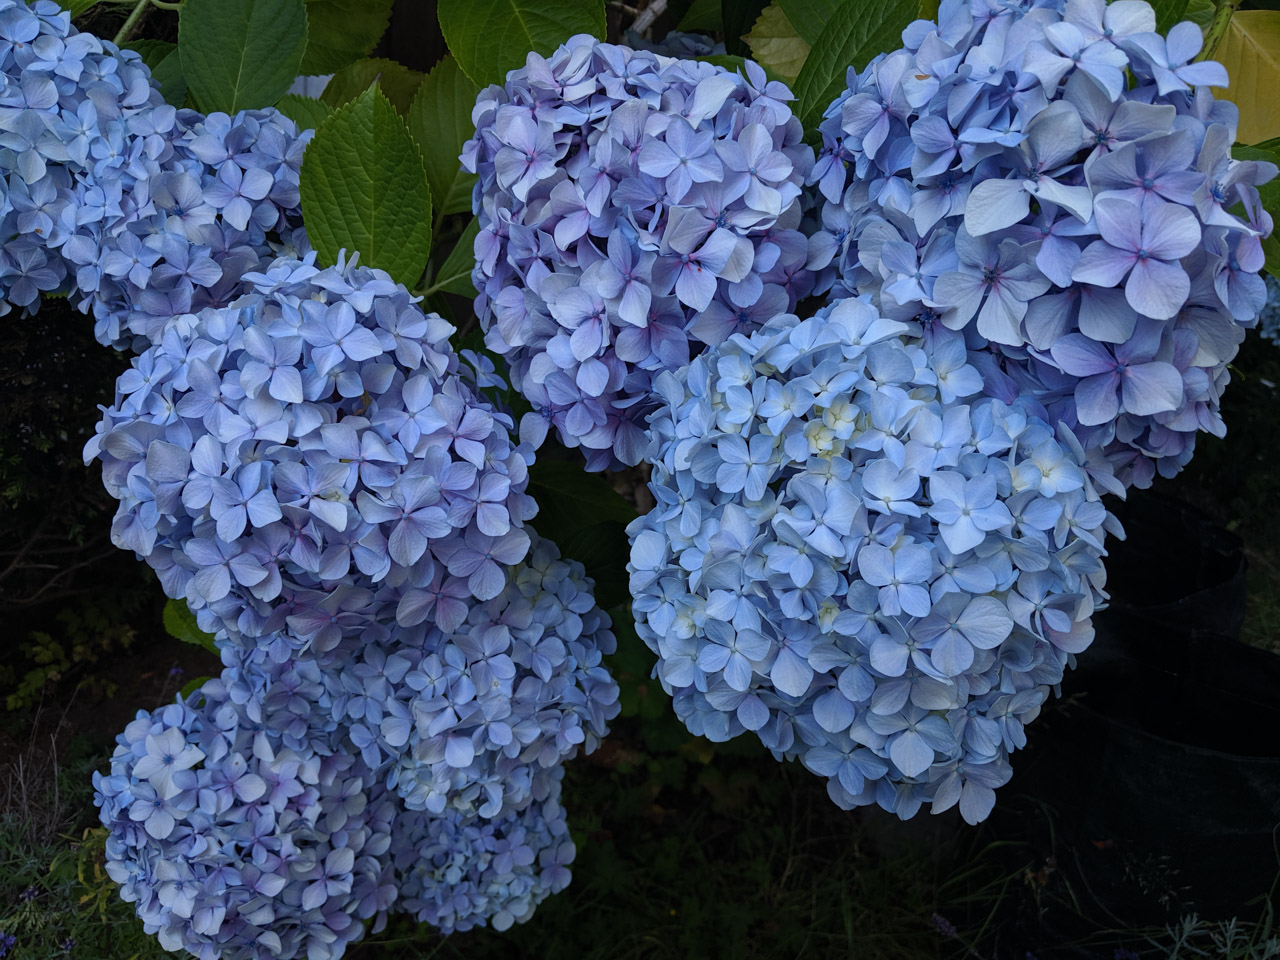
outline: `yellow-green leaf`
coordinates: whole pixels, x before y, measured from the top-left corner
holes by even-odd
[[[1235,102],[1241,111],[1237,137],[1241,142],[1254,143],[1280,135],[1280,99],[1275,95],[1280,86],[1280,11],[1264,10],[1249,10],[1235,12],[1225,37],[1213,58],[1226,66],[1230,79],[1230,86],[1222,96]]]
[[[751,30],[744,38],[751,50],[752,57],[763,66],[771,69],[788,83],[794,82],[810,52],[811,46],[798,33],[779,4],[774,2],[764,9]]]

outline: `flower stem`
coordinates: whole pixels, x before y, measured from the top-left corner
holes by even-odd
[[[1204,45],[1200,53],[1196,58],[1197,61],[1211,59],[1214,55],[1226,35],[1232,18],[1237,9],[1241,6],[1242,0],[1217,0],[1212,20],[1205,32]]]
[[[151,0],[139,0],[136,4],[113,39],[114,43],[119,46],[127,40],[148,6]]]

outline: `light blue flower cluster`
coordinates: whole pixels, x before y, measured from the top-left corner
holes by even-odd
[[[813,261],[836,296],[869,293],[885,316],[963,332],[991,396],[1035,398],[1051,423],[1066,422],[1091,455],[1111,459],[1121,484],[1148,485],[1156,471],[1172,476],[1190,459],[1197,430],[1224,432],[1218,409],[1228,362],[1265,301],[1260,239],[1273,229],[1255,187],[1277,173],[1272,163],[1231,160],[1239,112],[1232,103],[1214,100],[1207,87],[1227,85],[1226,71],[1214,62],[1192,62],[1202,44],[1199,26],[1183,22],[1160,37],[1152,7],[1141,0],[1066,0],[990,4],[943,0],[937,22],[916,21],[903,32],[903,49],[877,56],[827,110],[821,128],[825,146],[810,176],[826,200]]]
[[[477,308],[489,349],[508,358],[513,384],[535,408],[521,423],[521,437],[538,446],[552,425],[565,446],[582,448],[590,470],[638,463],[644,449],[644,419],[653,408],[652,381],[657,372],[678,369],[700,350],[790,308],[811,291],[807,238],[800,232],[801,188],[813,156],[788,105],[792,93],[748,62],[745,78],[708,63],[674,59],[606,44],[581,34],[546,59],[531,53],[526,66],[481,93],[473,113],[477,134],[464,146],[462,165],[480,175],[473,201],[481,229],[475,241]]]
[[[98,340],[123,347],[153,338],[170,316],[225,302],[235,292],[240,276],[282,248],[306,250],[300,230],[298,174],[305,141],[289,118],[272,109],[205,116],[165,104],[138,54],[72,28],[69,14],[48,0],[28,4],[0,0],[0,177],[6,182],[0,197],[0,316],[18,306],[26,315],[37,310],[42,292],[66,292],[83,312],[93,312]]]
[[[719,742],[750,730],[779,757],[794,757],[829,781],[829,795],[844,808],[875,802],[908,818],[927,800],[936,813],[957,804],[968,822],[984,819],[1010,774],[1009,753],[1025,744],[1024,728],[1093,635],[1089,617],[1102,597],[1104,524],[1111,523],[1097,490],[1108,465],[1085,463],[1079,443],[1064,425],[1055,432],[1027,402],[981,397],[982,377],[966,360],[962,335],[940,329],[929,347],[904,323],[885,318],[865,299],[844,299],[805,320],[780,315],[751,336],[739,334],[655,383],[665,405],[651,419],[654,509],[631,524],[630,584],[639,635],[659,656],[656,672],[689,730]]]
[[[492,819],[523,808],[531,801],[536,773],[572,758],[582,746],[589,753],[607,732],[607,721],[618,714],[618,688],[600,660],[616,648],[608,617],[597,607],[582,564],[561,559],[554,543],[534,536],[529,557],[502,570],[505,587],[494,599],[476,600],[461,579],[440,590],[432,616],[407,627],[397,623],[398,597],[357,576],[353,589],[372,595],[357,613],[359,630],[348,630],[334,648],[300,654],[316,664],[318,684],[303,701],[282,701],[281,707],[315,710],[345,728],[367,766],[398,794],[408,809]],[[238,671],[241,700],[260,696],[252,681],[265,673],[275,652],[271,644],[254,646],[225,629],[217,637],[226,667]],[[296,721],[283,715],[272,723],[285,730]]]
[[[568,867],[576,853],[560,802],[563,767],[557,766],[538,772],[535,778],[536,799],[522,811],[486,821],[452,812],[439,816],[422,813],[403,813],[397,821],[394,861],[399,899],[396,908],[448,933],[467,930],[487,922],[500,931],[529,919],[537,905],[549,895],[563,890],[571,880]]]
[[[335,679],[342,688],[333,701],[345,706],[353,737],[370,765],[385,757],[392,768],[388,780],[409,809],[437,814],[449,809],[488,821],[520,812],[535,798],[537,775],[573,757],[580,748],[592,752],[619,711],[618,688],[601,659],[616,649],[609,618],[596,604],[582,564],[561,559],[554,543],[535,537],[528,559],[507,571],[507,586],[498,597],[482,602],[468,599],[465,620],[454,624],[452,611],[438,604],[435,617],[414,630],[396,630],[388,644],[366,644],[353,655],[350,671]],[[451,607],[463,607],[455,595],[445,598]]]
[[[170,596],[184,599],[220,647],[226,668],[212,696],[247,712],[251,735],[274,737],[303,764],[335,756],[357,771],[340,786],[343,809],[381,803],[378,824],[389,837],[357,898],[343,876],[311,877],[300,911],[320,918],[301,922],[295,893],[275,922],[256,900],[247,927],[222,921],[239,907],[234,894],[219,914],[217,881],[198,925],[159,894],[137,894],[146,920],[202,956],[259,956],[262,933],[296,938],[269,956],[338,956],[366,918],[385,910],[395,896],[392,844],[431,844],[449,863],[438,876],[416,875],[413,911],[445,928],[524,917],[567,876],[566,826],[550,785],[564,760],[596,746],[618,708],[618,689],[600,660],[615,644],[583,569],[524,527],[537,508],[525,492],[532,451],[511,441],[512,422],[475,391],[493,381],[490,369],[461,362],[447,342],[453,326],[421,309],[385,272],[347,263],[320,271],[309,257],[283,258],[242,277],[241,294],[228,305],[175,316],[117,383],[117,396],[85,454],[103,460],[105,486],[120,500],[112,540],[150,562]],[[104,821],[120,839],[110,857],[154,888],[153,862],[176,863],[178,873],[241,869],[203,860],[204,849],[163,847],[170,835],[122,828],[144,793],[155,805],[158,827],[196,813],[164,783],[156,785],[132,735],[124,745],[143,767],[118,770],[98,788],[103,801],[130,805],[104,808]],[[223,822],[192,827],[215,849],[238,843],[259,798],[235,793]],[[175,736],[200,747],[180,755],[189,768],[211,756],[180,702],[164,744],[184,752]],[[321,797],[297,800],[302,819],[333,821]],[[289,843],[263,821],[264,845]],[[497,844],[511,853],[506,860],[481,852]],[[531,867],[545,847],[549,866]],[[325,907],[321,888],[341,897]]]
[[[192,696],[151,713],[142,710],[119,738],[108,775],[94,774],[95,798],[107,829],[106,868],[127,902],[134,902],[145,927],[167,950],[186,950],[203,960],[257,960],[264,957],[322,960],[340,957],[348,944],[364,935],[364,919],[385,914],[396,895],[390,856],[396,804],[376,782],[357,754],[343,749],[344,732],[320,714],[298,712],[299,723],[287,734],[267,721],[261,701],[237,699],[234,685],[214,678]],[[267,695],[304,696],[320,686],[305,665],[269,664],[262,679]]]

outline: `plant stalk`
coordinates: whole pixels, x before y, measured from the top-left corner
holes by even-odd
[[[1241,6],[1242,0],[1217,0],[1213,17],[1205,33],[1204,46],[1195,60],[1199,61],[1212,59],[1226,35],[1232,18],[1237,9]]]
[[[127,40],[150,4],[150,0],[138,0],[134,7],[113,39],[114,43],[119,46]]]

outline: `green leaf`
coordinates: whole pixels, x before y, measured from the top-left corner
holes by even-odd
[[[582,33],[605,38],[604,4],[599,0],[438,0],[438,18],[448,48],[468,77],[480,86],[504,82],[507,71],[523,66],[530,50],[547,56],[571,36]]]
[[[181,696],[185,699],[190,697],[210,679],[209,675],[195,678],[187,683],[181,690]]]
[[[693,0],[675,28],[678,32],[695,32],[718,33],[723,31],[723,20],[720,0]]]
[[[1270,236],[1263,238],[1262,245],[1265,257],[1264,271],[1280,280],[1280,239],[1274,231]]]
[[[724,28],[726,50],[728,54],[746,56],[750,50],[742,38],[752,27],[770,0],[722,0],[722,20]]]
[[[409,128],[423,153],[426,173],[437,215],[463,212],[471,209],[472,186],[477,177],[462,170],[459,157],[463,144],[476,132],[470,116],[480,89],[461,71],[455,60],[447,56],[433,68],[419,88],[408,113]]]
[[[554,503],[554,509],[565,511],[565,516],[577,523],[611,520],[627,524],[637,516],[636,510],[598,473],[588,473],[580,465],[566,461],[540,458],[529,468],[530,486],[537,486],[549,495],[547,499]],[[540,507],[544,509],[543,500],[539,498]]]
[[[474,253],[474,241],[479,229],[478,217],[472,219],[435,275],[426,293],[428,295],[444,291],[466,297],[475,297],[476,291],[471,281],[471,274],[476,263]]]
[[[305,0],[308,23],[308,40],[300,71],[303,75],[321,75],[334,73],[351,63],[369,55],[387,29],[394,0]]]
[[[606,609],[628,601],[626,566],[630,552],[625,526],[637,514],[629,503],[611,487],[602,475],[588,473],[578,464],[541,458],[530,468],[529,491],[540,507],[533,524],[540,534],[556,542],[563,556],[580,561],[595,581],[597,603]]]
[[[840,6],[840,0],[776,0],[800,36],[811,46],[816,43],[826,25]]]
[[[199,629],[196,619],[184,600],[171,599],[166,602],[163,612],[163,624],[166,631],[173,637],[183,642],[199,646],[215,654],[219,653],[213,637]]]
[[[94,6],[100,0],[62,0],[61,5],[68,10],[73,18],[82,14]]]
[[[318,129],[321,123],[333,113],[333,109],[327,104],[317,99],[294,94],[287,94],[277,102],[276,108],[296,122],[300,130],[311,129]]]
[[[338,109],[320,126],[304,155],[300,184],[302,212],[309,237],[324,264],[334,264],[343,248],[349,256],[358,251],[363,263],[386,270],[396,280],[412,288],[421,276],[430,250],[431,226],[431,200],[420,152],[405,123],[379,88],[371,87],[354,100]]]
[[[135,39],[126,44],[128,48],[138,52],[148,67],[166,102],[180,108],[186,99],[187,91],[187,84],[182,72],[181,60],[177,45],[167,41],[147,39]]]
[[[307,41],[306,9],[303,0],[182,0],[179,16],[178,44],[183,73],[196,106],[205,113],[221,111],[233,114],[244,109],[271,106],[284,95],[297,77]]]
[[[1162,35],[1166,34],[1173,25],[1186,19],[1188,0],[1149,0],[1156,14],[1157,30]]]
[[[371,58],[357,61],[340,70],[330,79],[320,97],[321,101],[336,109],[357,98],[376,82],[382,91],[401,116],[406,116],[419,87],[426,77],[422,72],[410,69],[395,61],[381,58]]]
[[[773,71],[788,83],[794,82],[810,52],[810,44],[801,38],[780,5],[775,2],[766,7],[745,39],[749,46],[754,60]]]
[[[896,49],[901,43],[901,31],[914,19],[915,7],[870,0],[844,0],[815,44],[796,81],[794,89],[798,102],[797,113],[806,129],[815,129],[825,109],[845,87],[846,72],[850,64],[860,71],[869,60],[882,51]]]
[[[1184,19],[1197,23],[1203,29],[1207,27],[1212,20],[1215,8],[1214,0],[1190,0],[1183,15]]]
[[[1243,142],[1257,142],[1280,135],[1280,98],[1275,95],[1280,86],[1280,11],[1266,10],[1245,10],[1236,12],[1232,17],[1225,36],[1213,57],[1227,69],[1231,81],[1227,91],[1218,95],[1235,103],[1241,109],[1237,136]]]

